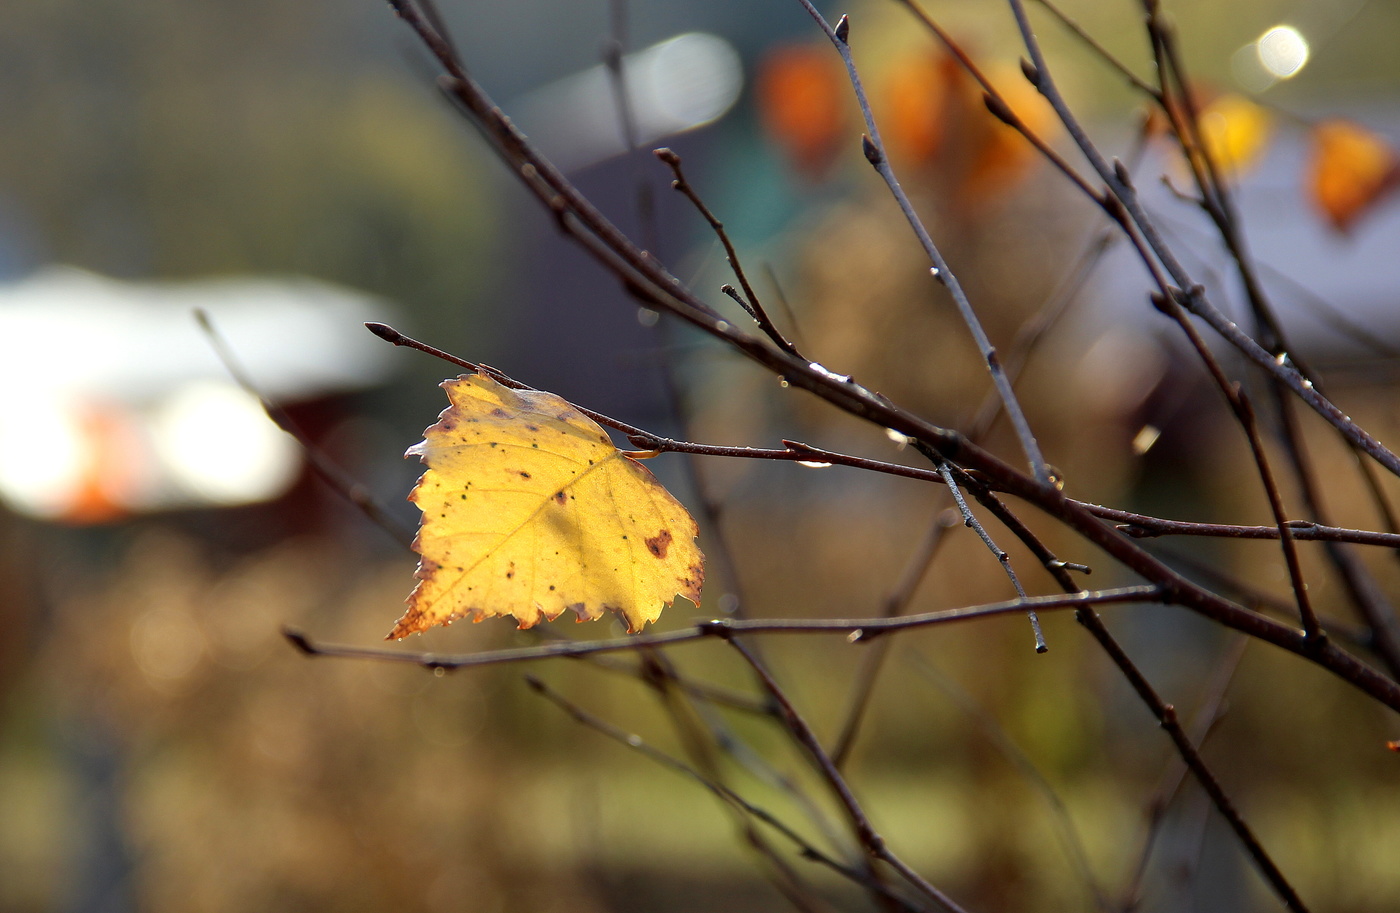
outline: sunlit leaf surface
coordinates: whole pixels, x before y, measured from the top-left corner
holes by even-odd
[[[421,556],[418,584],[408,600],[408,609],[388,637],[394,639],[463,617],[513,616],[523,629],[571,610],[583,621],[614,611],[637,633],[680,594],[698,605],[703,581],[703,557],[695,543],[696,525],[688,513],[640,463],[616,448],[602,428],[560,397],[545,392],[513,390],[479,373],[443,382],[451,404],[409,454],[419,456],[428,468],[410,497],[424,513],[415,548]]]

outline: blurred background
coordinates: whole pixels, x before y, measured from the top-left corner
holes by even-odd
[[[287,624],[327,642],[378,645],[412,585],[410,489],[421,467],[400,457],[445,404],[436,384],[454,367],[377,341],[360,326],[371,319],[637,426],[705,442],[770,446],[784,437],[898,462],[913,455],[632,302],[614,281],[568,244],[431,85],[436,72],[386,5],[369,0],[12,0],[0,15],[0,749],[0,909],[9,911],[460,910],[768,910],[784,905],[781,870],[750,850],[734,816],[702,787],[577,723],[524,685],[526,671],[600,718],[680,756],[696,731],[723,732],[734,747],[715,762],[728,783],[824,848],[836,811],[772,721],[741,709],[685,706],[615,667],[561,662],[433,675],[417,668],[303,658],[278,633]],[[731,234],[768,308],[811,357],[941,424],[970,428],[988,390],[984,368],[888,196],[858,152],[859,120],[838,60],[796,2],[443,2],[443,13],[476,78],[615,221],[736,321],[722,252],[646,149],[669,144]],[[1044,618],[1050,653],[1036,657],[1024,619],[999,619],[905,636],[890,649],[847,763],[852,783],[892,847],[969,909],[1276,910],[1236,844],[1115,671],[1067,616]],[[896,3],[852,3],[852,43],[898,171],[1004,353],[1039,332],[1020,383],[1033,425],[1074,497],[1187,520],[1269,522],[1242,437],[1147,301],[1142,269],[1105,241],[1096,211],[986,114],[971,87]],[[1384,440],[1398,440],[1393,380],[1400,335],[1397,170],[1400,9],[1392,2],[1187,2],[1171,4],[1216,152],[1240,183],[1240,209],[1269,291],[1338,402]],[[1209,735],[1205,754],[1313,910],[1380,911],[1400,908],[1400,793],[1393,717],[1319,670],[1166,608],[1114,609],[1109,622],[1168,700]],[[651,467],[699,517],[710,569],[704,606],[675,604],[657,628],[734,611],[761,617],[852,617],[1008,599],[1008,581],[934,488],[843,469],[669,457]],[[1061,84],[1109,153],[1129,161],[1177,250],[1224,306],[1242,314],[1232,268],[1184,191],[1188,176],[1126,82],[1038,6],[1032,10]],[[811,639],[763,642],[764,654],[825,741],[843,731],[869,648]],[[926,6],[986,68],[1021,116],[1064,150],[1055,121],[1020,77],[1014,23],[999,5],[952,0]],[[1149,543],[1160,555],[1239,598],[1288,600],[1277,547],[1199,540]],[[301,448],[268,421],[193,317],[198,308],[253,386],[387,513],[378,526],[308,468]],[[1343,447],[1304,421],[1336,524],[1379,528],[1382,521]],[[1062,8],[1142,77],[1151,73],[1136,5],[1076,0]],[[405,649],[461,652],[539,642],[503,622],[435,629]],[[686,677],[753,694],[753,681],[718,644],[671,651]],[[644,148],[629,154],[601,60],[621,43]],[[868,906],[864,894],[782,848],[822,909]],[[1324,614],[1357,624],[1320,550],[1303,549],[1315,599]],[[1094,586],[1128,583],[1081,544],[1037,523],[1066,559],[1095,565]],[[1384,594],[1400,593],[1394,555],[1360,555]],[[620,632],[607,620],[554,635],[603,638]],[[1016,446],[996,423],[986,444],[1010,458]],[[1013,547],[1028,586],[1053,589]]]

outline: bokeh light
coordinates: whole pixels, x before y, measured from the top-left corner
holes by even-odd
[[[1308,61],[1310,53],[1309,43],[1296,28],[1286,25],[1279,25],[1267,30],[1256,42],[1258,59],[1265,70],[1277,79],[1289,79],[1301,71]]]
[[[296,442],[269,420],[257,398],[233,385],[209,381],[188,385],[164,403],[152,422],[156,450],[174,481],[208,502],[225,505],[257,502],[278,496],[294,481],[301,462]]]

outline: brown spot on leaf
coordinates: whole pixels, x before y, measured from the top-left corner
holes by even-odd
[[[498,418],[511,418],[510,413],[499,407],[497,407],[492,410],[491,414]]]
[[[564,491],[560,490],[554,494],[553,499],[556,503],[562,506],[565,504],[567,499]]]
[[[530,473],[522,470],[517,473],[524,479],[530,479],[531,477]]]
[[[656,536],[646,538],[645,542],[649,551],[657,558],[664,559],[674,538],[668,529],[662,529]]]

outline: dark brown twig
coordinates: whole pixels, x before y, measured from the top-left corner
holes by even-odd
[[[1035,0],[1039,5],[1046,10],[1087,47],[1092,51],[1097,58],[1107,64],[1120,74],[1127,83],[1145,95],[1160,102],[1163,98],[1161,91],[1136,75],[1130,68],[1111,53],[1074,19],[1065,13],[1049,0]]]
[[[1259,434],[1258,425],[1252,405],[1240,386],[1227,380],[1222,368],[1176,304],[1162,301],[1163,309],[1181,326],[1200,356],[1244,432],[1274,519],[1298,610],[1308,641],[1316,641],[1325,636],[1319,625],[1309,597],[1281,496]]]
[[[742,642],[727,632],[724,638],[754,670],[782,711],[782,719],[788,731],[806,751],[845,811],[856,837],[872,864],[868,870],[874,877],[878,871],[873,865],[876,860],[887,863],[914,887],[952,913],[963,913],[963,909],[946,894],[920,875],[889,849],[885,840],[874,827],[843,776],[806,722],[768,670]]]
[[[678,630],[597,641],[568,641],[468,654],[439,654],[351,646],[318,644],[299,631],[284,629],[283,634],[298,649],[308,655],[404,663],[444,670],[623,651],[697,641],[728,634],[844,634],[857,643],[893,632],[1032,610],[1041,612],[1074,608],[1084,604],[1114,604],[1162,602],[1164,593],[1154,586],[1138,586],[1099,591],[1086,591],[1069,596],[1044,596],[889,618],[847,619],[717,619],[702,621]]]
[[[893,0],[910,12],[958,62],[964,71],[968,73],[985,93],[984,99],[991,114],[1018,132],[1036,149],[1037,153],[1076,186],[1088,198],[1103,208],[1107,200],[1044,139],[1035,133],[1012,109],[1005,99],[964,48],[930,16],[912,0]],[[1111,219],[1115,215],[1109,211]]]
[[[1077,616],[1108,654],[1172,740],[1183,760],[1228,824],[1266,880],[1288,908],[1296,913],[1306,913],[1307,908],[1276,864],[1263,847],[1219,782],[1206,765],[1195,746],[1180,724],[1174,707],[1163,701],[1127,655],[1112,637],[1092,609],[1084,608]]]
[[[1199,205],[1210,218],[1234,264],[1262,346],[1275,355],[1276,361],[1293,363],[1315,386],[1319,381],[1287,339],[1258,278],[1255,263],[1246,250],[1243,232],[1230,188],[1206,143],[1201,138],[1200,113],[1178,50],[1175,35],[1155,4],[1149,4],[1147,21],[1154,52],[1164,78],[1164,91],[1169,78],[1179,101],[1162,106],[1182,141],[1185,155],[1200,193]],[[1377,653],[1394,677],[1400,678],[1400,618],[1365,567],[1340,545],[1327,545],[1325,552],[1358,612],[1373,628]],[[1275,377],[1267,383],[1277,417],[1277,430],[1309,516],[1321,523],[1328,523],[1328,515],[1290,397]],[[1358,458],[1361,471],[1384,514],[1389,506],[1374,479],[1373,467]],[[1289,535],[1281,530],[1286,559],[1289,554]],[[1289,559],[1290,579],[1298,580],[1294,559]],[[1344,443],[1356,453],[1357,444],[1343,436]],[[1261,473],[1267,488],[1271,481]]]
[[[741,690],[698,680],[693,677],[676,677],[675,686],[692,698],[716,706],[757,716],[771,716],[771,708],[767,702]],[[604,654],[598,654],[591,657],[591,665],[604,671],[625,676],[631,679],[640,679],[647,673],[639,665]],[[560,641],[566,640],[561,636]]]
[[[1008,349],[1005,365],[1013,385],[1017,383],[1029,359],[1050,330],[1068,310],[1117,236],[1110,229],[1093,238],[1060,285],[1036,315],[1021,326]],[[889,652],[889,642],[880,642],[860,660],[853,685],[854,695],[832,752],[837,767],[844,767],[858,734],[878,676]],[[950,511],[938,511],[918,550],[911,556],[897,584],[881,604],[886,617],[902,614],[931,565],[944,539],[945,530],[957,519]],[[1001,411],[999,399],[994,390],[988,393],[969,421],[961,424],[972,441],[980,441],[988,434]],[[1134,157],[1142,152],[1140,142],[1134,151]]]
[[[1164,702],[1108,630],[1092,607],[1086,604],[1076,612],[1075,618],[1097,641],[1170,736],[1184,762],[1198,780],[1268,882],[1291,909],[1297,911],[1305,910],[1293,889],[1251,830],[1180,725],[1173,707]],[[974,485],[968,487],[972,494],[1026,545],[1066,592],[1073,592],[1076,584],[1052,551],[990,492]],[[1325,649],[1329,644],[1324,640],[1318,645]]]
[[[1141,900],[1141,886],[1170,804],[1181,788],[1188,770],[1178,755],[1173,754],[1147,807],[1148,811],[1147,831],[1140,854],[1119,909],[1126,912],[1136,909]],[[1205,698],[1190,727],[1189,738],[1194,745],[1202,746],[1223,715],[1225,695],[1249,643],[1247,638],[1239,638],[1221,663],[1213,679],[1206,688]]]
[[[1278,540],[1280,533],[1278,526],[1255,526],[1209,523],[1164,519],[1087,503],[1087,508],[1097,516],[1117,522],[1124,531],[1136,538],[1148,538],[1174,535],[1237,539]],[[1363,544],[1389,548],[1400,548],[1400,534],[1327,526],[1307,520],[1292,520],[1285,523],[1293,540]]]
[[[599,423],[628,435],[634,445],[643,449],[726,457],[799,462],[822,462],[879,472],[923,481],[942,482],[942,476],[936,471],[855,456],[786,440],[784,450],[699,444],[661,437],[603,414],[575,405],[583,413]],[[1175,535],[1274,540],[1280,537],[1279,527],[1205,523],[1165,519],[1091,503],[1066,499],[1097,517],[1117,523],[1126,534],[1135,538]],[[1400,549],[1400,534],[1329,526],[1306,520],[1289,520],[1286,524],[1293,539],[1305,541],[1331,541]],[[407,336],[384,324],[370,322],[367,327],[377,335],[396,345],[414,348],[468,370],[485,372],[504,385],[517,389],[534,389],[489,366],[469,362]]]
[[[941,691],[965,716],[972,720],[991,744],[1044,799],[1055,823],[1067,855],[1085,883],[1097,907],[1105,913],[1110,913],[1112,908],[1103,887],[1093,872],[1087,850],[1064,802],[1054,785],[993,715],[953,679],[941,671],[919,651],[912,654],[914,669]]]
[[[703,773],[694,767],[649,744],[639,736],[625,731],[580,707],[535,677],[527,675],[526,682],[536,692],[558,707],[577,722],[638,753],[661,766],[682,774],[710,792],[734,809],[769,827],[796,846],[803,857],[820,864],[913,913],[922,909],[892,890],[886,885],[868,877],[865,873],[846,865],[819,849],[778,817],[745,799],[737,792]]]
[[[1092,606],[1086,604],[1076,611],[1075,619],[1093,636],[1172,740],[1183,761],[1203,788],[1267,881],[1289,908],[1297,913],[1306,910],[1291,885],[1257,838],[1181,726],[1174,708],[1163,700],[1107,628]],[[993,495],[974,487],[971,492],[1039,558],[1046,569],[1068,593],[1077,586],[1052,551]],[[1329,643],[1324,639],[1318,645],[1325,649]]]
[[[1177,136],[1201,197],[1196,201],[1212,221],[1234,263],[1264,348],[1275,355],[1275,361],[1299,363],[1301,372],[1315,383],[1313,373],[1300,365],[1298,352],[1289,344],[1258,279],[1256,265],[1246,251],[1241,227],[1228,184],[1200,134],[1199,110],[1186,76],[1173,31],[1163,18],[1157,3],[1145,3],[1147,27],[1156,64],[1163,83],[1161,90],[1148,89],[1148,94],[1157,102]],[[1354,605],[1375,631],[1377,651],[1394,677],[1400,678],[1400,619],[1364,566],[1340,545],[1327,545],[1326,554],[1341,579]],[[1310,517],[1326,525],[1327,516],[1289,398],[1276,377],[1268,383],[1278,417],[1278,430]],[[1306,628],[1316,638],[1316,621],[1309,607],[1288,530],[1284,529],[1281,502],[1252,425],[1252,419],[1241,416],[1280,530],[1287,565]],[[1381,512],[1394,528],[1389,504],[1375,477],[1374,467],[1358,458],[1359,467]],[[1045,0],[1041,4],[1065,22],[1063,15]],[[1080,33],[1106,60],[1113,59]],[[1343,436],[1350,448],[1357,451],[1359,445]]]
[[[1081,153],[1112,192],[1128,218],[1121,222],[1126,229],[1129,219],[1150,250],[1151,258],[1144,253],[1144,264],[1156,274],[1153,256],[1171,277],[1174,286],[1157,279],[1158,292],[1163,300],[1172,300],[1205,322],[1240,353],[1299,397],[1346,438],[1395,475],[1400,475],[1400,458],[1321,394],[1312,381],[1290,363],[1280,359],[1234,324],[1207,299],[1203,288],[1195,283],[1161,238],[1152,220],[1143,208],[1126,170],[1121,164],[1113,165],[1102,155],[1060,93],[1027,16],[1022,0],[1008,0],[1031,61],[1029,71],[1038,90],[1049,102]]]

